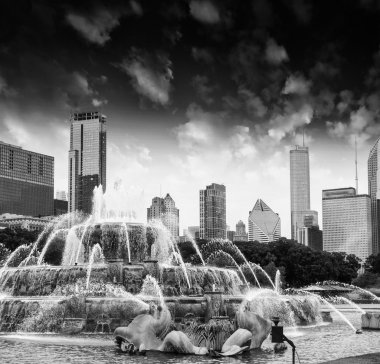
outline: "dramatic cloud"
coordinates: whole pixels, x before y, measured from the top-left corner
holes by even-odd
[[[192,85],[197,93],[201,99],[201,100],[207,104],[211,104],[214,100],[212,96],[212,93],[215,87],[211,86],[210,87],[208,76],[196,75],[192,80]]]
[[[279,46],[273,39],[269,39],[267,42],[265,53],[265,59],[270,63],[277,65],[281,64],[283,62],[289,60],[288,55],[284,47],[283,46]]]
[[[249,115],[253,116],[264,117],[268,110],[261,99],[252,92],[246,89],[241,87],[238,92],[239,94],[244,100],[247,112]]]
[[[95,98],[93,99],[92,100],[92,105],[97,108],[98,107],[100,107],[106,105],[108,102],[109,101],[105,99],[101,99]]]
[[[214,58],[211,52],[208,50],[204,48],[199,48],[193,47],[192,50],[192,54],[193,58],[197,61],[200,61],[206,63],[212,63],[214,60]]]
[[[293,94],[304,95],[309,93],[311,82],[306,80],[305,79],[302,75],[296,74],[297,75],[292,75],[287,78],[283,91],[282,90],[283,94]]]
[[[289,106],[289,110],[285,110],[284,114],[277,115],[269,121],[270,128],[268,131],[268,135],[276,141],[281,141],[286,135],[294,132],[298,128],[311,123],[312,118],[313,114],[313,110],[310,105],[306,104],[296,111],[292,111]]]
[[[130,57],[124,60],[120,66],[122,70],[128,74],[131,77],[133,86],[138,93],[146,97],[156,104],[167,105],[170,101],[171,81],[173,78],[171,67],[171,63],[167,57],[163,55],[159,55],[155,57],[148,56],[142,52],[135,50],[133,50]]]
[[[362,106],[357,110],[351,113],[349,122],[346,123],[341,121],[333,122],[328,121],[326,124],[328,131],[329,135],[336,138],[343,138],[347,140],[353,145],[356,137],[357,142],[361,145],[379,136],[380,134],[380,128],[379,117],[364,106]]]
[[[114,13],[104,8],[102,9],[98,9],[94,14],[85,16],[80,14],[72,13],[67,14],[66,18],[68,23],[76,30],[88,41],[102,46],[111,39],[110,34],[115,27],[119,25],[119,18],[121,14]],[[138,3],[132,2],[136,5]]]
[[[190,3],[190,12],[193,17],[197,20],[203,23],[214,24],[219,22],[220,21],[220,17],[219,12],[215,5],[211,2],[206,0],[205,1],[201,0],[192,0]]]

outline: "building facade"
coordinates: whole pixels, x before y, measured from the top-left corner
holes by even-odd
[[[78,210],[87,213],[91,213],[92,209],[93,189],[101,184],[104,192],[106,188],[106,117],[98,112],[89,112],[87,113],[74,113],[71,118],[70,140],[69,163],[69,183],[68,188],[69,212]]]
[[[318,226],[305,226],[303,227],[298,229],[297,232],[297,241],[301,244],[309,247],[314,250],[321,251],[323,250],[323,233],[319,228]]]
[[[57,191],[56,194],[55,199],[65,201],[67,201],[67,195],[66,191],[64,191],[60,190],[62,191]]]
[[[292,239],[297,239],[297,229],[304,226],[305,211],[310,210],[310,181],[309,158],[309,152],[308,147],[296,145],[293,149],[290,150],[290,181],[291,203],[291,235]]]
[[[236,232],[234,237],[234,241],[238,241],[247,242],[248,240],[248,235],[246,231],[246,226],[243,221],[240,220],[236,225]]]
[[[4,215],[0,217],[0,227],[14,229],[25,229],[31,231],[40,231],[44,230],[47,225],[51,223],[51,218],[40,218],[28,216],[20,216],[14,215],[4,216]],[[7,215],[9,214],[4,214]]]
[[[380,215],[380,155],[379,157],[380,150],[379,146],[380,138],[379,138],[371,149],[369,154],[368,163],[368,193],[370,197],[371,201],[371,214],[372,236],[372,248],[373,254],[378,254],[380,251],[380,243],[379,239],[380,235],[380,222],[379,224]]]
[[[188,226],[186,234],[190,235],[193,239],[199,239],[200,231],[200,227],[198,226]]]
[[[50,156],[25,150],[20,147],[0,142],[0,214],[7,213],[31,216],[48,216],[53,215],[54,183],[54,158]]]
[[[171,235],[175,238],[179,238],[179,209],[175,207],[175,202],[171,196],[168,193],[164,198],[156,197],[152,199],[152,204],[147,210],[147,218],[148,222],[152,220],[161,220],[165,227],[170,231]]]
[[[216,184],[214,183],[206,187],[206,190],[200,190],[200,239],[226,238],[226,233],[227,229],[226,224],[226,189],[224,185]]]
[[[349,254],[354,254],[364,261],[372,252],[372,237],[371,214],[371,203],[369,195],[357,195],[355,188],[349,188],[331,189],[322,191],[323,234],[323,250],[331,252],[345,252]]]
[[[260,199],[258,199],[252,211],[249,212],[248,223],[248,241],[258,241],[261,243],[267,243],[278,240],[281,236],[281,221],[279,215],[273,212],[271,208]]]

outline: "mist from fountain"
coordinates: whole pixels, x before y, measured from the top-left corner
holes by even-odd
[[[124,222],[122,225],[123,231],[124,229],[124,234],[123,236],[125,240],[126,246],[127,244],[128,254],[128,262],[131,263],[131,259],[130,244],[129,240],[128,227],[126,223]]]
[[[342,301],[347,304],[349,305],[362,314],[364,314],[367,312],[361,308],[355,303],[347,298],[343,296],[339,296],[337,297],[330,298],[335,301],[333,302],[338,304]]]

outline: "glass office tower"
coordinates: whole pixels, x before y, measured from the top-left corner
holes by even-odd
[[[204,190],[200,190],[200,239],[206,239],[219,238],[226,239],[226,190],[225,186],[213,183]]]
[[[354,254],[362,259],[362,264],[372,252],[372,241],[371,210],[370,197],[367,195],[357,195],[355,188],[349,188],[331,189],[322,191],[323,234],[323,250],[330,252],[345,252],[348,254]]]
[[[20,147],[0,142],[0,214],[7,213],[32,216],[48,216],[53,215],[54,183],[54,157],[25,150]]]
[[[310,209],[310,182],[309,159],[309,152],[308,147],[300,146],[296,145],[293,149],[290,150],[290,179],[291,201],[291,235],[292,239],[297,239],[297,229],[304,227],[304,222],[305,212]]]
[[[71,118],[70,142],[69,161],[69,183],[68,187],[69,205],[69,212],[78,210],[87,213],[91,213],[92,207],[93,190],[97,186],[102,185],[104,192],[106,188],[106,117],[98,112],[90,112],[86,113],[74,113]]]
[[[380,226],[379,222],[380,216],[379,212],[380,210],[380,185],[379,181],[380,177],[380,170],[379,166],[380,162],[379,154],[380,150],[379,147],[379,143],[380,139],[379,138],[370,151],[368,161],[368,193],[370,197],[371,203],[371,214],[372,236],[372,246],[373,254],[378,254],[380,251],[379,241],[380,231]]]

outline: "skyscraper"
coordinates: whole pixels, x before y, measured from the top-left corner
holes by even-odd
[[[369,195],[357,195],[355,188],[348,188],[322,190],[323,231],[323,250],[331,252],[345,252],[349,254],[354,254],[364,261],[372,252],[371,204]]]
[[[102,185],[104,192],[106,188],[106,117],[98,112],[89,112],[87,113],[74,113],[71,118],[70,140],[69,163],[69,183],[68,187],[69,207],[69,212],[79,210],[91,214],[92,206],[93,189],[97,186]]]
[[[297,239],[297,228],[300,228],[304,226],[304,220],[305,214],[310,208],[310,182],[309,159],[309,154],[308,147],[295,145],[294,149],[290,149],[290,179],[291,201],[291,235],[292,239]]]
[[[206,239],[219,238],[226,239],[226,190],[225,186],[214,183],[206,187],[206,190],[200,190],[200,239]]]
[[[252,211],[249,212],[248,223],[248,241],[258,241],[261,243],[266,243],[278,240],[281,235],[281,221],[279,215],[273,212],[271,208],[263,201],[260,199],[258,199]]]
[[[236,232],[234,237],[234,241],[248,241],[248,235],[246,232],[246,226],[243,221],[239,220],[239,221],[236,225]]]
[[[179,238],[179,209],[175,205],[173,198],[168,194],[164,198],[156,197],[152,199],[152,205],[147,210],[147,220],[150,221],[155,219],[163,221],[162,222],[170,232],[174,238]]]
[[[378,254],[380,251],[380,243],[379,239],[380,235],[380,225],[379,221],[380,217],[380,155],[379,157],[380,149],[379,147],[380,137],[370,151],[368,161],[368,193],[370,197],[371,201],[371,214],[372,236],[372,248],[373,254]]]
[[[56,197],[54,197],[58,200],[67,201],[67,195],[66,191],[63,191],[61,190],[56,192]]]
[[[0,214],[7,213],[34,216],[42,216],[53,215],[54,183],[54,157],[25,150],[20,147],[0,142]]]

